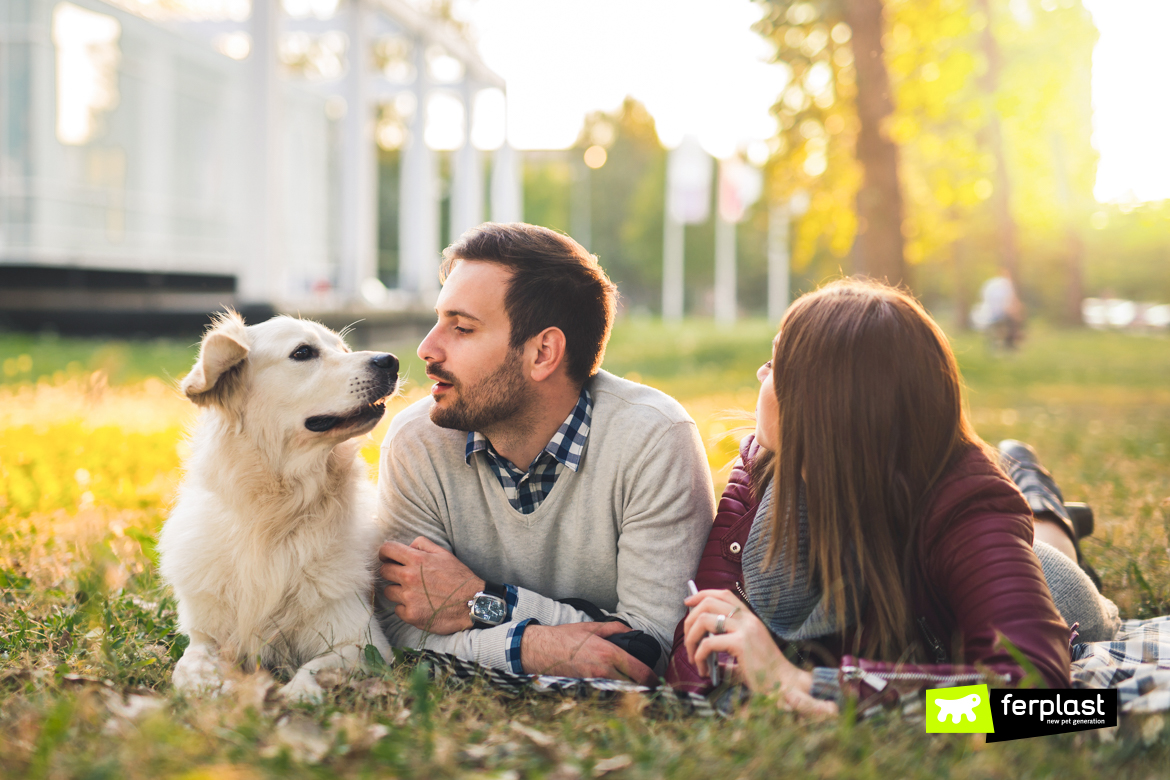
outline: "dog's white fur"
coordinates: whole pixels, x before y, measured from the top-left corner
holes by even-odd
[[[175,687],[186,692],[216,692],[224,684],[225,665],[299,668],[281,694],[299,699],[320,697],[321,689],[313,678],[320,668],[358,666],[366,644],[373,644],[389,660],[389,647],[371,612],[377,546],[385,537],[375,520],[375,496],[355,437],[372,429],[380,416],[368,406],[395,392],[397,376],[371,363],[377,352],[351,352],[338,335],[315,323],[282,316],[250,327],[233,313],[219,318],[203,339],[197,363],[181,383],[181,390],[203,409],[190,440],[191,450],[176,504],[159,537],[160,571],[178,599],[179,629],[191,639],[172,676]],[[315,433],[306,427],[307,418],[318,416],[346,417],[364,408],[371,414],[329,431]],[[290,355],[306,344],[317,357],[295,361]]]

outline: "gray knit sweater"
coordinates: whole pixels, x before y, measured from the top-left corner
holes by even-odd
[[[714,515],[714,497],[706,455],[695,423],[678,403],[660,391],[601,372],[589,381],[594,403],[591,428],[578,472],[564,471],[535,513],[524,515],[511,507],[495,474],[483,457],[465,461],[466,432],[440,428],[429,420],[430,397],[416,403],[396,416],[380,450],[379,513],[393,540],[408,543],[421,534],[449,550],[484,580],[517,586],[519,593],[510,624],[444,636],[430,635],[399,620],[379,588],[379,616],[391,644],[446,652],[494,668],[508,669],[506,648],[517,621],[532,617],[547,625],[588,621],[588,616],[555,600],[582,597],[655,637],[664,649],[659,672],[664,668],[675,626],[683,613],[687,579],[693,576]]]

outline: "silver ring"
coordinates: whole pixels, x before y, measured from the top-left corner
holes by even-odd
[[[740,610],[740,609],[739,605],[733,608],[733,610],[729,613],[728,614],[728,618],[734,617]]]
[[[725,633],[725,624],[728,616],[725,614],[720,614],[717,618],[714,631],[716,635]]]

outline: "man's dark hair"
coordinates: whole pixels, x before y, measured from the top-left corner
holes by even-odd
[[[594,375],[600,366],[613,322],[617,290],[595,258],[570,237],[549,229],[524,223],[485,223],[466,232],[454,243],[444,250],[441,277],[444,281],[458,262],[465,260],[496,263],[512,271],[504,303],[510,323],[510,346],[515,349],[546,328],[557,327],[565,334],[567,371],[570,378],[581,385]]]

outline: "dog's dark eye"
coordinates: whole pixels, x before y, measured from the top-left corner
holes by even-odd
[[[294,350],[290,355],[290,358],[296,361],[306,361],[315,358],[318,354],[316,349],[308,345],[301,345]]]

